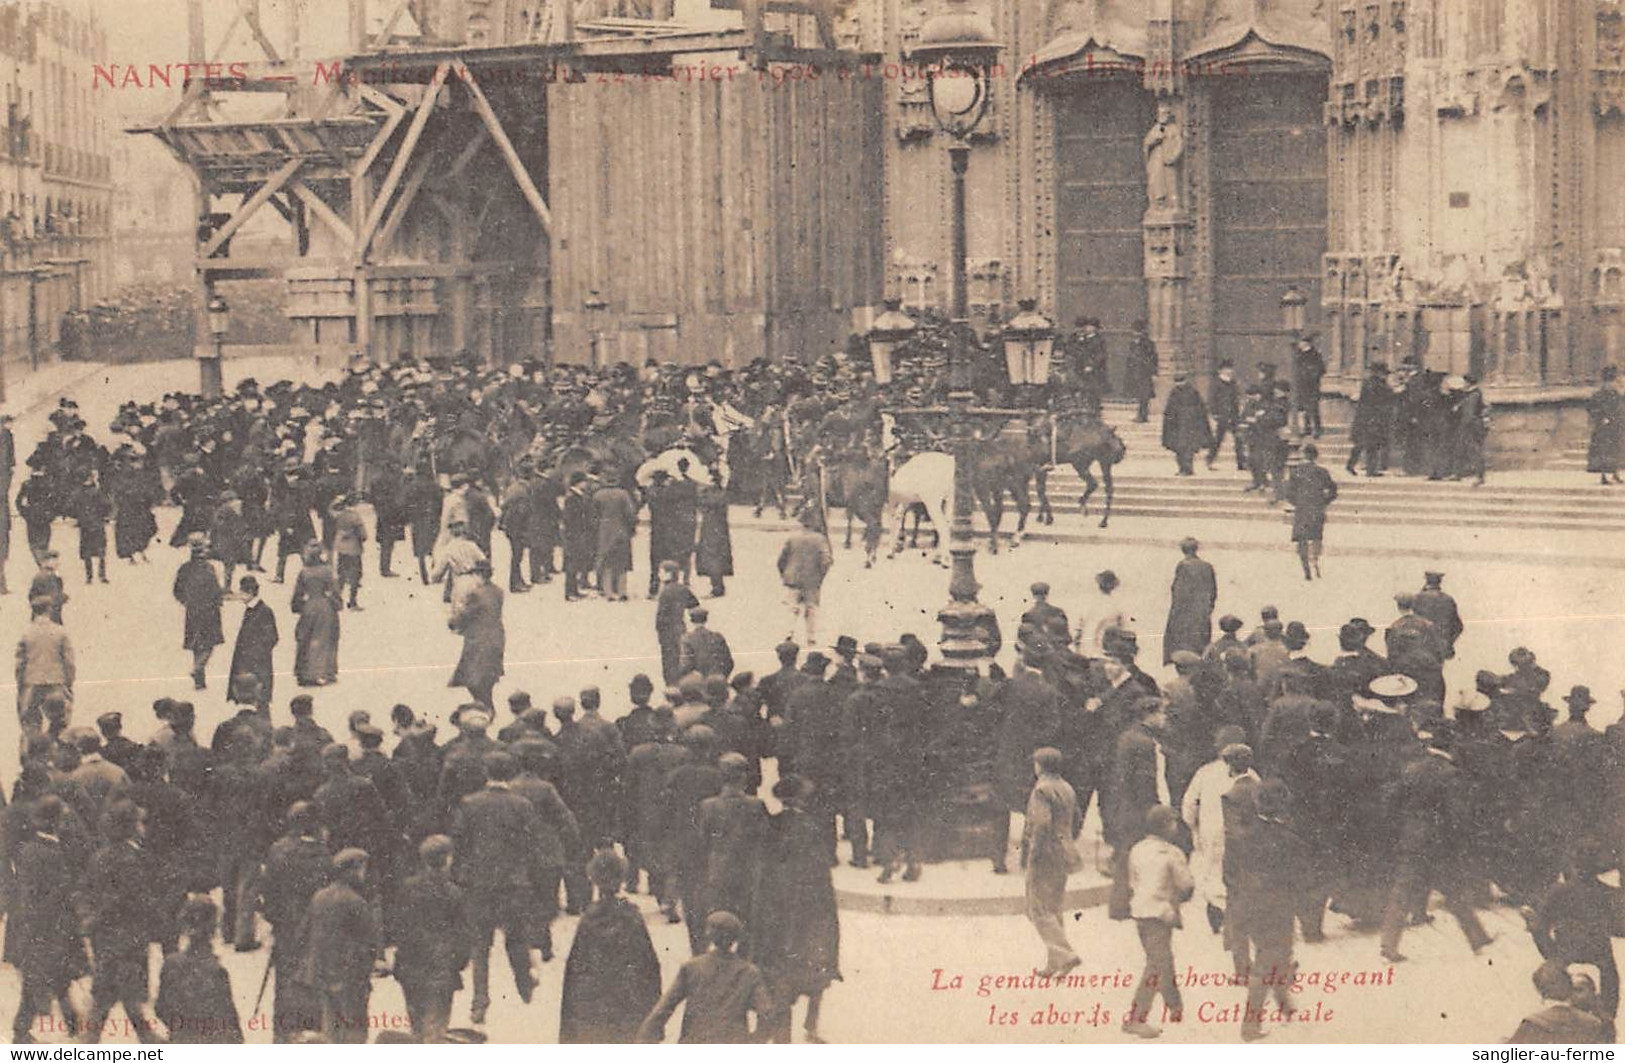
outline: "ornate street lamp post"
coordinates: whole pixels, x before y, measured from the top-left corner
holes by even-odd
[[[940,649],[946,665],[979,671],[998,650],[998,630],[993,610],[978,601],[974,563],[972,461],[984,427],[997,433],[1007,421],[1025,411],[977,407],[967,288],[966,176],[970,151],[967,139],[985,115],[990,92],[993,66],[1001,47],[989,18],[974,9],[970,0],[943,0],[943,6],[925,25],[909,57],[925,66],[933,115],[939,127],[953,138],[948,150],[952,177],[952,296],[949,362],[950,389],[947,407],[895,411],[901,415],[947,417],[947,447],[955,459],[953,514],[950,535],[952,571],[949,587],[950,601],[937,615],[942,627]]]

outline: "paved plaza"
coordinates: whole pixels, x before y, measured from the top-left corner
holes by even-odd
[[[1143,665],[1160,677],[1160,643],[1178,537],[1189,534],[1213,544],[1202,551],[1219,572],[1218,613],[1235,612],[1252,626],[1266,603],[1310,627],[1312,657],[1334,657],[1338,625],[1357,614],[1381,628],[1393,617],[1393,593],[1420,588],[1423,569],[1443,570],[1468,626],[1446,674],[1455,701],[1480,667],[1504,671],[1509,649],[1527,644],[1552,672],[1552,695],[1587,682],[1600,698],[1591,722],[1600,727],[1619,718],[1625,661],[1599,649],[1619,644],[1622,541],[1601,534],[1553,539],[1528,531],[1339,528],[1333,506],[1323,580],[1305,584],[1285,543],[1287,526],[1122,518],[1104,533],[1070,515],[1084,541],[1029,544],[976,559],[984,597],[997,611],[1009,650],[1030,582],[1043,578],[1062,609],[1086,609],[1098,570],[1113,568],[1138,631]],[[977,990],[983,976],[1027,975],[1043,956],[1038,940],[1021,915],[884,915],[879,904],[855,903],[842,912],[842,980],[827,994],[822,1032],[829,1041],[1114,1040],[1131,989],[1115,987],[1111,977],[1138,974],[1140,954],[1131,924],[1110,922],[1099,905],[1077,912],[1070,932],[1096,987]],[[1303,974],[1373,983],[1305,987],[1295,1000],[1310,1018],[1272,1033],[1272,1040],[1484,1041],[1503,1037],[1538,1003],[1527,979],[1539,959],[1515,909],[1486,912],[1486,926],[1498,939],[1476,959],[1446,913],[1406,937],[1407,962],[1389,972],[1372,933],[1351,933],[1339,916],[1329,917],[1327,941],[1299,948]],[[181,552],[158,546],[149,564],[109,563],[110,585],[84,585],[71,524],[59,523],[55,532],[70,596],[63,615],[78,654],[75,718],[88,723],[105,710],[122,710],[130,736],[143,741],[156,727],[149,705],[162,695],[191,698],[205,739],[226,715],[225,673],[242,604],[226,605],[226,641],[211,665],[208,690],[193,695],[181,639],[181,609],[169,593]],[[363,708],[382,723],[395,703],[405,703],[442,726],[464,694],[446,687],[460,648],[436,589],[423,587],[399,559],[400,579],[380,580],[370,546],[359,612],[343,613],[337,685],[315,691],[318,721],[339,734],[349,713]],[[507,672],[495,700],[524,689],[540,704],[594,683],[604,689],[606,717],[624,713],[629,678],[658,672],[651,601],[565,603],[557,581],[507,599]],[[934,646],[948,575],[921,555],[907,554],[870,569],[837,542],[835,569],[825,587],[820,639],[892,640],[907,630]],[[773,564],[788,526],[734,509],[736,576],[711,608],[711,626],[729,637],[740,668],[764,675],[774,667],[773,648],[793,627]],[[1235,1040],[1240,1027],[1218,1019],[1245,991],[1201,980],[1228,970],[1229,960],[1193,903],[1173,944],[1180,971],[1191,972],[1186,1023],[1163,1034],[1168,1041]],[[556,1040],[560,978],[576,919],[563,916],[555,930],[560,958],[544,968],[534,1002],[521,1005],[497,953],[487,1034],[496,1041]],[[108,422],[118,401],[191,385],[187,365],[107,369],[71,388],[92,431]],[[891,888],[947,899],[1019,894],[1019,878],[997,880],[980,864],[929,866],[922,882]],[[291,580],[265,592],[282,628],[273,716],[282,724],[294,692]],[[250,1042],[270,1039],[252,1007],[267,955],[225,953]],[[8,569],[13,594],[0,599],[0,634],[15,638],[27,621],[26,587],[31,568],[18,523]],[[682,927],[666,925],[648,896],[640,896],[668,980],[687,949]],[[392,980],[375,981],[371,1010],[383,1025],[406,1023],[399,990]],[[841,867],[835,881],[845,897],[875,894],[871,874]],[[19,415],[18,455],[40,438],[46,406]],[[19,993],[16,971],[0,968],[0,1011],[9,1016]],[[647,551],[639,540],[632,588],[643,590]],[[15,726],[8,712],[0,745],[15,757]],[[467,1025],[468,994],[458,994],[452,1025]],[[165,539],[178,514],[166,509],[159,517]],[[498,536],[496,568],[506,572],[506,543]],[[1112,1017],[1090,1026],[1097,1003]],[[282,365],[257,367],[262,384]]]

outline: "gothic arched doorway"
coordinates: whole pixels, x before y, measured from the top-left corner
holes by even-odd
[[[1323,318],[1320,302],[1322,263],[1327,241],[1327,152],[1323,113],[1328,81],[1322,73],[1282,74],[1269,73],[1219,78],[1212,83],[1212,133],[1213,359],[1231,359],[1247,380],[1259,362],[1274,362],[1284,371],[1289,369],[1290,344],[1285,332],[1280,300],[1290,286],[1307,296],[1307,328],[1321,330]]]
[[[1142,220],[1147,204],[1142,141],[1155,116],[1155,102],[1136,77],[1095,77],[1056,97],[1056,323],[1066,332],[1080,315],[1099,318],[1107,338],[1111,382],[1120,389],[1132,323],[1147,316]]]

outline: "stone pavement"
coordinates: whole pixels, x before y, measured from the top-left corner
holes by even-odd
[[[1625,660],[1598,650],[1619,641],[1618,575],[1603,538],[1556,536],[1535,544],[1527,533],[1478,528],[1452,535],[1332,525],[1325,580],[1304,584],[1276,526],[1253,528],[1192,516],[1188,521],[1114,527],[1097,540],[1036,543],[976,559],[984,597],[1012,636],[1033,579],[1052,583],[1052,601],[1076,615],[1091,609],[1094,573],[1111,566],[1123,580],[1121,606],[1135,618],[1145,666],[1161,677],[1159,645],[1179,535],[1196,534],[1219,573],[1219,613],[1234,611],[1251,625],[1266,602],[1310,626],[1312,656],[1330,658],[1338,624],[1355,614],[1383,627],[1393,615],[1391,594],[1420,587],[1423,567],[1443,569],[1468,625],[1447,675],[1454,698],[1478,668],[1502,669],[1511,646],[1529,644],[1552,672],[1554,696],[1583,681],[1598,693],[1597,726],[1618,718]],[[1042,954],[1035,934],[1011,905],[1023,885],[1019,873],[995,879],[985,862],[929,865],[921,882],[877,887],[873,871],[835,870],[843,905],[842,980],[827,994],[824,1033],[831,1041],[1124,1041],[1116,1027],[1129,991],[1108,985],[977,990],[982,975],[1029,975]],[[1305,973],[1383,972],[1381,987],[1306,988],[1295,999],[1322,1019],[1281,1029],[1271,1040],[1484,1041],[1504,1037],[1537,1003],[1527,977],[1539,960],[1515,912],[1496,908],[1487,917],[1499,940],[1475,960],[1447,915],[1407,936],[1403,950],[1412,958],[1387,981],[1373,938],[1332,920],[1327,942],[1300,948]],[[216,652],[206,692],[191,692],[179,610],[168,593],[181,552],[159,547],[150,565],[113,564],[111,586],[86,585],[70,564],[65,619],[81,663],[75,710],[84,719],[119,708],[132,737],[145,741],[155,729],[149,706],[160,695],[192,699],[204,739],[231,710],[222,697],[230,647]],[[436,592],[409,578],[380,580],[369,548],[361,612],[343,614],[339,684],[315,692],[318,720],[340,732],[351,709],[366,709],[379,721],[400,701],[442,725],[464,694],[446,687],[460,648]],[[507,599],[508,671],[496,695],[527,689],[539,703],[598,684],[611,719],[626,710],[625,685],[637,671],[658,675],[651,601],[564,603],[558,582]],[[817,641],[891,639],[908,630],[933,644],[948,573],[912,553],[870,569],[838,543]],[[771,671],[774,645],[794,628],[774,567],[784,530],[734,509],[736,570],[725,597],[709,601],[714,627],[729,636],[740,668]],[[536,1001],[522,1006],[499,957],[488,1033],[498,1042],[555,1040],[561,970],[576,920],[565,917],[556,928],[560,959],[545,967]],[[104,423],[123,396],[151,399],[196,380],[187,362],[107,369],[94,396],[70,381],[89,423]],[[1071,927],[1089,975],[1137,974],[1141,962],[1133,926],[1109,921],[1101,907],[1083,907]],[[1173,1044],[1236,1040],[1236,1028],[1211,1018],[1240,999],[1237,989],[1208,982],[1187,990],[1191,1009],[1209,1008],[1164,1035]],[[1195,906],[1186,906],[1186,928],[1175,936],[1175,958],[1197,976],[1228,970],[1228,961]],[[273,718],[285,723],[294,649],[286,586],[266,586],[281,626]],[[239,1009],[248,1017],[266,954],[225,955]],[[686,950],[682,928],[666,925],[640,896],[668,981]],[[403,1020],[399,990],[388,980],[375,983],[373,1011],[384,1024]],[[0,637],[14,637],[26,623],[26,602],[0,596]],[[16,973],[0,968],[0,1021],[18,999]],[[966,989],[932,989],[938,970],[964,975]],[[60,524],[56,544],[71,558],[77,543],[71,525]],[[640,537],[632,587],[641,590],[647,553]],[[0,748],[15,748],[16,728],[0,715]],[[234,639],[242,605],[227,603],[224,630]],[[1071,886],[1086,895],[1102,883],[1087,869]],[[467,1024],[467,992],[458,994],[454,1024]],[[12,557],[13,582],[27,574],[26,558]],[[497,537],[496,568],[506,570],[506,544]],[[268,365],[251,367],[262,383],[276,378]],[[966,912],[990,898],[999,914]],[[178,515],[169,509],[159,517],[166,533]],[[1091,1027],[1096,1005],[1111,1016]]]

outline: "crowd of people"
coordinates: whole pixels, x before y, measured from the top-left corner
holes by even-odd
[[[116,1005],[143,1039],[240,1041],[243,1025],[214,946],[267,951],[274,1038],[363,1042],[374,977],[386,972],[400,982],[417,1039],[448,1039],[451,1004],[471,968],[471,1018],[481,1025],[491,1004],[490,951],[500,929],[517,995],[529,1003],[560,912],[580,917],[563,976],[563,1040],[655,1040],[681,1005],[684,1040],[790,1039],[791,1005],[806,997],[805,1035],[816,1039],[822,995],[841,975],[832,866],[840,859],[912,883],[971,815],[995,874],[1022,852],[1030,917],[1046,946],[1046,976],[1077,966],[1061,911],[1092,805],[1110,856],[1112,918],[1135,921],[1148,963],[1123,1029],[1152,1037],[1149,988],[1160,984],[1171,1021],[1181,1017],[1172,950],[1185,894],[1193,889],[1243,974],[1291,964],[1294,940],[1319,941],[1328,911],[1379,932],[1378,951],[1391,964],[1436,889],[1475,951],[1488,942],[1475,910],[1498,902],[1524,908],[1537,948],[1570,979],[1566,990],[1542,967],[1541,994],[1611,1030],[1620,991],[1610,944],[1625,772],[1625,726],[1589,727],[1590,690],[1572,687],[1562,723],[1547,703],[1550,674],[1521,646],[1504,674],[1479,672],[1472,700],[1449,706],[1443,672],[1467,626],[1436,572],[1396,599],[1397,617],[1383,629],[1352,617],[1323,652],[1305,625],[1265,607],[1255,630],[1217,609],[1217,578],[1192,539],[1175,569],[1159,682],[1140,666],[1139,635],[1117,603],[1114,573],[1070,616],[1039,583],[1015,637],[1016,663],[972,672],[939,660],[912,634],[819,643],[815,623],[830,547],[814,506],[779,555],[779,572],[805,627],[765,676],[742,670],[689,583],[698,575],[720,596],[732,569],[726,506],[793,465],[798,435],[875,392],[854,359],[805,367],[486,370],[461,364],[359,368],[327,387],[245,386],[216,401],[183,394],[122,408],[105,447],[65,400],[18,496],[37,572],[17,661],[23,761],[5,812],[6,957],[23,975],[14,1038],[28,1041],[55,1004],[82,1038],[98,1039]],[[245,598],[227,694],[240,710],[203,737],[191,702],[159,698],[149,743],[126,738],[122,712],[73,719],[74,654],[51,540],[57,516],[76,521],[86,581],[106,579],[106,522],[121,558],[144,559],[167,501],[181,510],[169,542],[188,551],[175,580],[196,687],[204,687],[227,593]],[[258,577],[294,580],[296,679],[306,689],[335,682],[341,615],[358,609],[368,556],[384,578],[408,532],[422,582],[440,585],[465,649],[451,682],[469,693],[445,734],[407,704],[380,721],[357,709],[337,736],[317,722],[316,692],[273,700],[276,619]],[[503,673],[502,589],[493,582],[493,531],[509,538],[511,594],[563,573],[566,603],[589,593],[627,601],[634,529],[646,505],[661,677],[633,677],[624,714],[611,721],[598,687],[550,699],[550,713],[516,690],[499,721],[494,690]],[[622,892],[642,889],[686,932],[693,952],[666,992],[643,918]],[[1269,1011],[1249,980],[1245,1037],[1291,1019],[1285,1006]],[[81,1015],[68,987],[89,973],[91,1008]],[[152,944],[166,955],[155,993],[146,966]],[[1576,964],[1596,969],[1596,993],[1586,994]],[[278,539],[274,576],[262,551]]]

